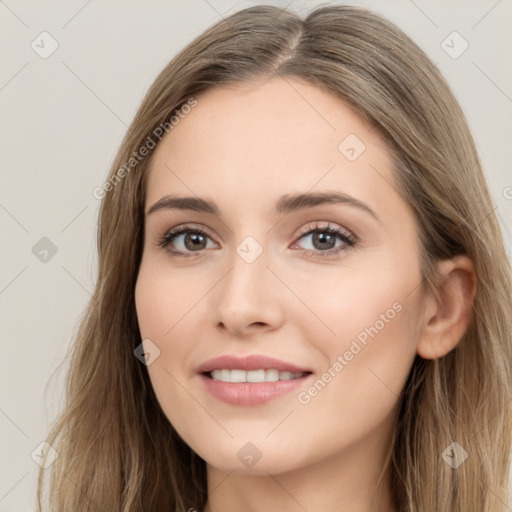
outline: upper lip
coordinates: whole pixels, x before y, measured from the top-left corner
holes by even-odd
[[[244,357],[239,357],[231,355],[223,355],[209,360],[205,362],[198,367],[198,373],[207,373],[213,370],[220,369],[239,369],[248,371],[262,369],[276,369],[280,371],[288,371],[293,373],[304,372],[311,372],[311,370],[299,367],[291,363],[274,358],[262,355],[255,354]]]

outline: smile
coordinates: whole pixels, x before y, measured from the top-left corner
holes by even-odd
[[[225,382],[236,383],[251,382],[249,383],[269,382],[293,380],[301,377],[310,372],[298,372],[280,371],[276,369],[261,369],[249,371],[238,369],[216,369],[209,373],[212,379]]]

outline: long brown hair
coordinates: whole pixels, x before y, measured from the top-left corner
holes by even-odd
[[[134,290],[142,254],[145,178],[153,149],[142,159],[126,164],[158,129],[168,123],[181,107],[207,89],[224,84],[274,77],[294,77],[316,85],[349,103],[386,140],[395,161],[394,171],[403,197],[414,210],[422,243],[421,261],[425,287],[435,289],[435,262],[465,253],[474,264],[478,282],[471,323],[457,347],[442,358],[431,360],[416,358],[400,400],[399,416],[390,460],[393,490],[399,512],[498,512],[505,509],[511,440],[511,274],[499,226],[471,133],[461,109],[444,78],[422,50],[396,26],[369,10],[352,6],[322,6],[303,18],[277,7],[260,5],[239,11],[211,27],[175,56],[151,85],[128,130],[110,170],[98,220],[98,277],[93,295],[82,319],[72,351],[66,386],[66,403],[47,440],[60,454],[53,464],[39,473],[37,503],[43,508],[44,476],[50,475],[49,500],[50,510],[113,511],[202,510],[207,498],[205,462],[180,439],[156,400],[145,366],[133,354],[141,340],[134,301]],[[458,442],[468,454],[467,460],[454,470],[441,455],[452,442]]]

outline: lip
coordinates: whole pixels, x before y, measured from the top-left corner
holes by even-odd
[[[239,357],[227,354],[209,360],[205,362],[198,367],[197,372],[201,374],[207,373],[216,369],[238,369],[248,371],[262,369],[276,369],[279,371],[288,371],[293,373],[302,372],[312,372],[312,370],[307,368],[302,368],[294,364],[271,357],[263,355],[255,354],[244,357]]]
[[[205,374],[200,374],[199,377],[203,383],[207,391],[214,397],[230,405],[245,406],[254,406],[262,404],[291,392],[295,390],[315,375],[311,373],[296,379],[270,382],[250,383],[230,383],[217,380],[211,378]]]
[[[303,385],[305,381],[313,375],[312,369],[303,368],[291,363],[267,356],[258,354],[254,354],[244,357],[239,357],[227,354],[209,360],[200,365],[197,370],[198,374],[206,389],[211,395],[228,404],[242,406],[251,406],[263,404],[271,400],[288,393]],[[275,369],[281,372],[287,371],[292,373],[309,372],[300,378],[280,381],[252,383],[231,383],[213,379],[207,374],[216,369],[237,369],[249,371],[263,369]]]

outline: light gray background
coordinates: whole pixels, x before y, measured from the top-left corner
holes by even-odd
[[[30,1],[0,0],[0,99],[1,117],[0,130],[2,186],[0,194],[1,249],[0,302],[3,356],[1,360],[2,390],[0,401],[1,456],[0,511],[33,511],[37,468],[30,454],[45,438],[49,427],[63,403],[63,371],[50,377],[65,356],[94,284],[97,264],[95,249],[96,223],[99,204],[91,192],[104,181],[119,144],[145,92],[160,70],[181,48],[211,24],[241,8],[258,3],[223,0],[161,1],[102,1],[98,0]],[[445,1],[401,0],[346,2],[373,8],[397,24],[431,56],[451,85],[466,114],[476,140],[499,217],[505,231],[509,257],[511,253],[512,209],[512,138],[511,0]],[[441,42],[455,30],[469,43],[469,48],[455,60],[445,52]],[[60,46],[45,60],[30,45],[44,31],[48,31]],[[46,262],[40,261],[31,250],[42,237],[50,238],[58,252]],[[291,9],[303,13],[320,2],[288,1]],[[287,2],[270,2],[284,7]],[[48,381],[47,398],[43,396]]]

